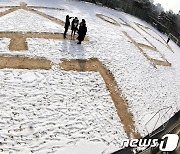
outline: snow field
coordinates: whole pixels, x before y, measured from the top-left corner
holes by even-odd
[[[0,8],[0,13],[5,11],[9,9],[10,8]]]
[[[115,108],[103,81],[102,77],[97,73],[86,73],[68,72],[51,70],[49,71],[38,71],[16,70],[6,70],[2,70],[0,74],[1,79],[0,84],[3,89],[0,102],[1,110],[1,115],[0,131],[1,133],[0,142],[5,144],[4,149],[4,153],[14,151],[21,153],[33,151],[39,154],[44,148],[48,152],[54,150],[54,152],[62,148],[79,144],[82,140],[86,140],[86,145],[95,143],[92,142],[97,142],[102,145],[101,152],[105,150],[109,150],[112,152],[120,148],[119,143],[121,137],[126,138],[124,131],[117,115],[115,112]]]
[[[150,46],[150,43],[146,40],[145,39],[143,36],[143,35],[140,34],[136,31],[130,27],[124,26],[122,26],[123,31],[124,31],[134,40],[138,43],[140,43]]]
[[[107,16],[100,14],[98,14],[101,19],[106,21],[107,22],[111,23],[112,24],[116,24],[117,22],[117,21]]]
[[[2,130],[2,139],[7,138],[6,148],[4,153],[8,151],[13,144],[16,146],[10,150],[13,151],[20,150],[27,153],[31,149],[39,153],[52,152],[52,148],[56,152],[69,153],[73,151],[75,153],[83,153],[89,147],[93,147],[87,152],[109,153],[120,148],[120,141],[124,138],[128,138],[125,134],[122,126],[116,114],[116,110],[103,81],[101,77],[98,73],[85,73],[57,71],[50,70],[46,72],[41,70],[34,71],[20,70],[5,70],[0,70],[1,78],[1,90],[0,95],[2,99],[1,101],[2,121],[0,122]],[[150,36],[138,27],[134,27],[155,46],[172,65],[171,67],[157,66],[156,70],[151,64],[139,51],[121,31],[125,31],[130,35],[139,43],[149,44],[143,37],[134,30],[128,27],[124,26],[119,27],[104,21],[96,17],[96,13],[100,12],[115,19],[120,18],[132,25],[136,22],[146,26],[152,27],[144,22],[136,18],[121,12],[85,3],[73,1],[41,1],[27,1],[29,5],[43,5],[51,7],[65,8],[65,11],[58,11],[51,10],[43,11],[64,21],[66,14],[76,16],[80,19],[85,18],[87,22],[88,30],[87,36],[89,37],[90,41],[79,46],[74,41],[38,39],[31,38],[27,39],[29,50],[25,52],[10,52],[7,47],[9,39],[0,39],[0,55],[20,55],[36,57],[44,57],[58,63],[63,59],[78,59],[97,58],[112,72],[119,87],[122,91],[122,95],[128,100],[129,111],[132,112],[136,127],[143,137],[148,134],[145,125],[152,116],[161,109],[172,106],[173,112],[169,115],[170,117],[179,110],[180,94],[180,64],[179,60],[180,56],[179,47],[171,41],[169,44],[175,53],[172,52],[164,45]],[[15,144],[16,140],[21,141],[20,133],[24,134],[23,139],[28,142],[22,145]],[[11,129],[13,135],[16,139],[11,141],[7,129]],[[151,57],[160,58],[159,56],[148,50]],[[23,130],[18,134],[14,129],[18,129],[22,125]],[[14,116],[14,120],[11,120],[14,110],[20,112]],[[30,133],[29,125],[33,127],[33,133]],[[34,22],[37,18],[37,15],[32,15]],[[8,2],[7,4],[20,2],[18,1]],[[33,27],[29,26],[29,31],[33,31]],[[39,136],[37,140],[32,134]],[[50,31],[49,26],[44,29]],[[12,21],[9,25],[15,25]],[[37,22],[37,27],[41,25]],[[26,112],[29,107],[30,112]],[[58,27],[58,30],[64,27]],[[114,117],[112,119],[106,117]],[[46,139],[47,143],[43,143]],[[2,4],[6,3],[3,0]],[[21,13],[20,18],[23,17]],[[57,30],[55,27],[53,31]],[[14,128],[11,127],[15,124]]]
[[[155,46],[158,50],[159,51],[163,54],[164,52],[169,51],[167,52],[172,52],[166,45],[166,44],[163,39],[159,36],[161,34],[158,34],[154,35],[155,32],[151,30],[144,29],[145,31],[144,31],[136,25],[135,27],[142,35],[146,37],[149,42],[153,44],[153,46]],[[149,33],[144,32],[147,31]],[[150,34],[153,36],[148,35]]]
[[[69,10],[53,10],[41,8],[35,9],[37,8],[33,9],[44,13],[54,17],[61,20],[65,21],[66,15],[70,15],[68,16],[73,17],[74,16],[72,12]]]
[[[164,60],[158,51],[151,50],[146,48],[143,48],[143,50],[148,56],[149,57],[153,59],[160,60],[160,61],[164,61]]]
[[[26,11],[21,9],[15,11],[0,18],[0,31],[3,32],[11,31],[12,32],[48,32],[52,33],[56,32],[63,33],[64,29],[63,27],[49,20],[29,11]],[[35,19],[37,20],[34,20]]]
[[[163,43],[166,44],[166,42],[161,36],[151,29],[145,29],[145,31],[146,31],[152,36]]]

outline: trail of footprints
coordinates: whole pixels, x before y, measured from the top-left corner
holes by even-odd
[[[37,153],[45,149],[49,152],[55,151],[68,145],[74,144],[83,139],[90,141],[102,141],[107,144],[113,144],[118,145],[118,133],[123,133],[118,129],[121,127],[119,122],[116,123],[112,117],[115,117],[119,120],[117,116],[113,115],[114,105],[108,95],[107,91],[104,91],[105,88],[103,82],[99,79],[97,83],[96,80],[100,78],[98,73],[95,73],[96,79],[91,73],[87,73],[89,77],[86,78],[84,74],[75,73],[74,76],[64,72],[58,73],[49,75],[49,72],[31,72],[35,79],[30,83],[25,82],[25,78],[30,74],[22,70],[16,71],[8,71],[2,71],[5,73],[0,75],[1,79],[0,85],[6,92],[6,89],[12,89],[8,93],[4,94],[0,102],[2,113],[0,116],[0,151],[5,152],[22,152],[23,148],[24,148],[32,153]],[[17,86],[11,86],[12,77],[18,79],[19,85]],[[86,79],[90,79],[88,85],[89,89],[86,89],[85,83]],[[18,97],[10,97],[13,92],[17,93]],[[42,93],[41,88],[47,88],[46,93]],[[91,96],[89,100],[85,99],[87,95]],[[45,76],[38,81],[39,76],[40,76]],[[107,135],[111,136],[110,138],[104,137]],[[114,137],[113,141],[110,141],[112,136]],[[67,79],[69,75],[71,79]],[[102,101],[99,101],[100,96]],[[59,89],[56,87],[62,87]]]

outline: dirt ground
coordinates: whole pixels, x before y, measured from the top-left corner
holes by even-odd
[[[51,69],[51,61],[44,59],[39,59],[31,58],[21,57],[15,56],[17,57],[8,57],[0,56],[0,69],[8,68],[19,69],[31,69],[29,70],[36,69],[44,69],[46,70]]]

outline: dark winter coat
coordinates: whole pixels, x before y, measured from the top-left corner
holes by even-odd
[[[79,22],[79,20],[73,19],[73,20],[71,24],[71,30],[77,30],[78,28],[77,29]]]
[[[79,41],[83,41],[87,32],[87,29],[86,24],[83,23],[82,25],[81,23],[78,31],[78,39]]]
[[[65,27],[63,28],[68,29],[70,25],[70,20],[68,19],[71,19],[66,17]]]

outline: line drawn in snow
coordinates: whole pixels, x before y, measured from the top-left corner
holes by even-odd
[[[119,26],[123,25],[129,27],[129,26],[132,27],[128,24],[126,24],[128,23],[121,18],[118,19],[121,21],[120,23],[116,20],[108,16],[103,14],[97,13],[96,16],[105,21],[117,26]]]
[[[128,37],[132,42],[139,50],[148,60],[156,65],[168,66],[171,67],[171,63],[169,63],[166,59],[156,47],[145,37],[135,28],[131,26],[132,30],[133,29],[143,37],[150,45],[151,46],[143,44],[139,43],[138,43],[129,35],[128,34],[128,33],[123,31],[124,35]],[[156,59],[147,54],[145,50],[141,47],[144,47],[148,49],[150,49],[153,51],[151,52],[156,51],[159,56],[160,54],[160,58],[163,60]],[[153,39],[155,37],[153,37],[149,34]],[[163,44],[162,41],[161,43]]]
[[[64,38],[63,34],[57,33],[41,32],[42,33],[34,32],[26,32],[28,33],[20,32],[0,32],[0,38],[8,38],[12,39],[10,41],[9,50],[12,51],[21,51],[28,50],[28,46],[26,40],[28,38],[35,38],[52,39],[58,39],[56,40],[64,39]],[[71,36],[69,35],[68,34],[66,40],[71,40]],[[90,41],[86,37],[84,41]]]
[[[105,15],[101,14],[96,14],[96,16],[105,21],[115,25],[118,26],[120,26],[120,24],[114,19]]]
[[[129,111],[128,106],[128,101],[124,98],[122,97],[121,93],[122,93],[118,86],[113,74],[102,64],[99,60],[95,58],[84,60],[79,59],[67,60],[62,59],[60,64],[54,64],[50,61],[46,59],[30,58],[16,56],[18,57],[6,57],[0,56],[0,69],[6,68],[21,69],[28,69],[32,70],[35,69],[42,69],[49,70],[54,65],[59,65],[59,67],[63,70],[68,71],[89,72],[99,72],[103,79],[109,92],[113,102],[117,110],[117,113],[120,119],[128,138],[141,138],[141,136],[136,129],[134,122],[132,113]]]
[[[63,34],[64,33],[58,33],[40,32],[41,33],[34,32],[36,33],[30,32],[0,32],[0,38],[8,38],[12,39],[10,41],[9,50],[12,51],[23,51],[28,50],[28,46],[26,40],[28,38],[36,38],[53,39],[64,39]],[[64,26],[65,22],[61,20],[34,9],[40,8],[47,9],[59,10],[63,10],[64,9],[56,8],[43,7],[33,6],[27,6],[27,4],[25,3],[21,3],[20,6],[10,6],[0,7],[1,8],[11,8],[0,13],[0,17],[4,16],[18,10],[22,9],[26,11],[28,11],[43,17],[61,26]],[[66,40],[71,40],[71,36],[67,36]],[[84,40],[85,42],[89,41],[89,40],[86,36]]]
[[[113,75],[98,59],[90,59],[88,60],[62,60],[62,64],[59,64],[60,68],[67,71],[73,70],[74,71],[83,71],[81,72],[90,71],[99,72],[104,80],[106,84],[106,86],[110,93],[112,99],[116,107],[118,115],[119,116],[124,127],[126,133],[129,138],[139,138],[141,137],[137,130],[136,129],[134,124],[133,115],[128,111],[128,107],[127,100],[126,100],[121,97],[121,93],[118,89],[118,87]],[[6,68],[21,69],[44,69],[46,70],[51,69],[52,64],[50,60],[44,59],[39,59],[23,57],[15,56],[17,57],[10,57],[0,56],[0,69]],[[57,39],[63,39],[63,34],[55,33],[46,33],[26,32],[28,33],[20,32],[1,32],[0,37],[10,38],[11,40],[10,45],[9,47],[10,51],[17,51],[28,50],[28,46],[26,40],[26,38],[30,38],[34,37],[34,38]],[[26,3],[21,3],[21,5],[20,6],[16,6],[10,7],[10,9],[5,11],[0,14],[0,17],[15,11],[21,9],[35,13],[48,19],[62,26],[64,26],[64,22],[51,16],[45,14],[36,10],[32,9],[32,7],[28,7]],[[69,41],[71,38],[69,35],[67,38]],[[88,41],[88,38],[85,38],[85,41]]]
[[[72,71],[85,72],[90,71],[99,72],[104,80],[107,88],[116,107],[118,115],[124,127],[126,133],[129,138],[140,138],[141,136],[136,129],[133,118],[133,115],[129,112],[127,100],[121,96],[121,91],[118,86],[112,73],[97,59],[93,57],[93,59],[82,60],[78,59],[72,60],[63,60],[59,65],[60,68],[66,71]],[[63,34],[57,33],[40,33],[30,32],[26,33],[20,32],[1,32],[0,37],[10,38],[11,40],[9,48],[12,51],[17,51],[28,50],[27,41],[26,43],[26,38],[34,38],[57,39],[63,39]],[[29,69],[47,69],[45,70],[51,69],[51,65],[57,65],[46,59],[38,59],[23,57],[4,57],[0,56],[0,68]],[[124,35],[128,37],[133,43],[149,61],[157,65],[172,66],[155,47],[144,37],[145,39],[151,46],[146,45],[138,43],[125,32],[123,31]],[[23,10],[32,12],[48,19],[64,27],[64,22],[60,20],[39,11],[32,9],[32,7],[29,7],[24,3],[19,6],[10,7],[10,9],[5,11],[0,14],[0,17],[10,13],[19,9],[23,9]],[[160,54],[163,61],[151,58],[143,49],[143,47],[150,49]],[[118,26],[121,26],[117,21],[107,16],[101,14],[97,14],[97,16],[106,21]],[[140,34],[143,38],[142,34],[130,25],[126,23],[121,25],[130,27]],[[66,38],[70,40],[70,35]],[[88,42],[88,37],[84,40]],[[56,9],[55,7],[51,9]]]
[[[150,46],[145,45],[143,44],[139,44],[130,36],[124,31],[123,32],[126,37],[127,35],[127,39],[128,37],[131,41],[139,50],[147,59],[148,60],[152,63],[154,63],[156,65],[169,66],[170,68],[171,64],[171,63],[168,62],[164,57],[157,49]],[[149,48],[152,49],[154,49],[152,50],[158,53],[156,54],[159,54],[161,59],[163,60],[158,60],[150,57],[143,49],[142,46],[149,49]]]
[[[169,46],[163,38],[163,37],[158,34],[153,30],[150,28],[137,23],[135,23],[138,27],[150,36],[158,41],[162,44],[166,46],[169,50],[173,52],[172,48]],[[149,31],[153,32],[157,37],[154,37]]]
[[[156,47],[145,37],[136,29],[130,25],[128,26],[130,27],[143,37],[150,45],[148,45],[136,42],[127,32],[123,31],[122,31],[127,38],[136,46],[139,50],[147,59],[148,60],[152,63],[156,65],[168,66],[171,67],[171,63],[169,63],[166,59]],[[152,57],[149,55],[147,53],[143,48],[145,48],[151,50],[153,51],[151,52],[157,52],[157,57],[161,57],[157,59],[156,59],[153,57]]]
[[[152,63],[156,65],[169,66],[171,66],[171,62],[170,64],[166,59],[156,47],[142,34],[135,28],[129,24],[124,21],[122,22],[125,22],[120,24],[119,22],[112,18],[102,14],[96,14],[96,16],[105,21],[115,25],[117,26],[121,26],[121,24],[130,28],[139,34],[144,40],[144,41],[148,43],[149,45],[142,43],[140,43],[134,40],[127,32],[123,31],[122,31],[125,36],[133,43],[146,58]],[[164,43],[150,34],[148,31],[149,30],[154,31],[148,27],[142,25],[137,23],[135,23],[136,25],[151,37],[154,39],[155,39],[160,42],[160,43],[164,45],[173,52],[173,51],[170,46],[166,44],[166,42],[161,36],[157,34],[165,43]],[[147,54],[146,50],[142,48],[145,48],[152,51],[152,53],[148,52],[151,54]],[[120,19],[122,20],[121,17]],[[159,58],[154,58],[157,57]],[[147,30],[144,30],[145,29]]]

